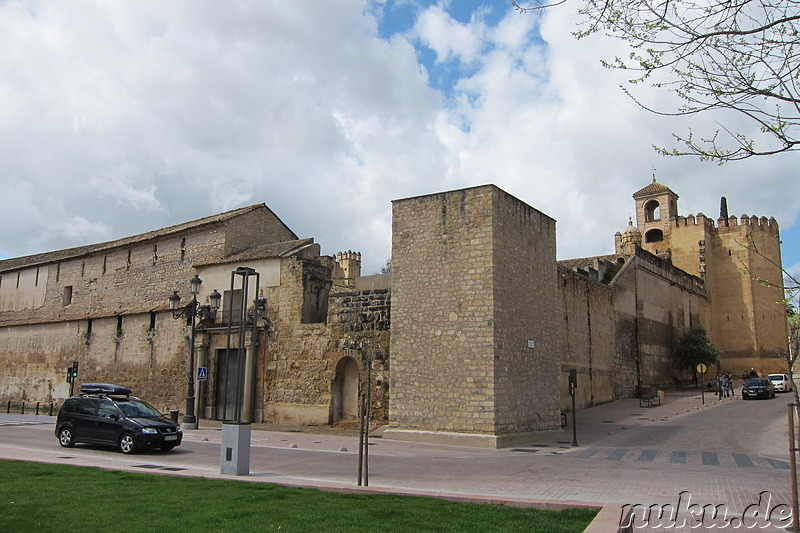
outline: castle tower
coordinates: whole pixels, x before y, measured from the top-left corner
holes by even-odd
[[[355,287],[355,279],[361,276],[361,256],[360,252],[347,251],[336,253],[334,271],[332,275],[334,284],[347,287]]]
[[[636,225],[641,231],[643,238],[642,248],[654,254],[660,254],[668,251],[671,231],[678,216],[677,203],[678,195],[665,186],[656,182],[654,177],[652,183],[635,193],[633,197],[636,203]]]
[[[504,446],[531,438],[532,432],[559,428],[560,420],[558,316],[554,308],[558,299],[555,220],[492,185],[392,201],[392,298],[391,377],[388,433],[396,438],[493,447]]]
[[[787,348],[787,328],[783,292],[779,287],[782,282],[780,243],[778,225],[774,218],[740,216],[728,216],[728,200],[723,197],[720,203],[720,216],[716,221],[702,214],[679,216],[677,209],[678,195],[665,186],[654,181],[632,195],[636,202],[637,224],[642,234],[642,248],[654,254],[668,253],[673,265],[693,275],[704,279],[709,300],[709,316],[701,317],[702,325],[707,329],[712,340],[721,350],[721,369],[738,373],[753,367],[762,374],[786,371],[786,363],[775,355]],[[631,238],[618,233],[615,238],[619,254],[624,240]]]
[[[642,235],[636,226],[635,227],[630,219],[627,227],[622,233],[618,232],[615,235],[616,254],[634,255],[637,247],[641,247],[642,243]]]

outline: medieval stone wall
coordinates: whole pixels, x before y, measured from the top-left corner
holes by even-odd
[[[459,431],[491,434],[495,430],[494,359],[493,241],[492,236],[493,188],[484,187],[401,200],[393,202],[392,231],[392,325],[390,403],[390,423],[401,428],[437,431]]]
[[[80,249],[76,254],[57,261],[37,263],[37,255],[30,258],[29,265],[0,271],[0,364],[11,369],[0,383],[0,400],[16,402],[23,400],[58,403],[68,396],[70,387],[65,381],[66,368],[74,361],[79,361],[78,385],[84,382],[116,382],[124,384],[162,409],[184,409],[188,376],[187,359],[189,335],[185,319],[175,320],[167,310],[169,297],[175,289],[181,292],[183,306],[190,302],[189,281],[196,272],[194,265],[222,260],[228,242],[233,238],[245,243],[260,242],[265,233],[284,239],[294,235],[270,212],[260,209],[223,223],[219,222],[151,238],[129,238],[120,240],[117,246],[103,244]],[[204,282],[197,300],[203,304],[214,287]],[[14,266],[19,260],[0,263]]]
[[[299,238],[265,205],[262,209],[250,211],[233,220],[225,221],[227,238],[225,245],[225,255],[230,255],[262,244],[294,240]]]
[[[711,281],[711,296],[715,311],[712,318],[712,338],[721,348],[722,360],[727,369],[738,374],[753,367],[763,375],[772,372],[786,372],[786,361],[776,355],[787,350],[787,332],[783,291],[779,287],[782,283],[779,238],[777,223],[762,218],[761,222],[743,217],[740,225],[733,216],[726,224],[720,224],[717,229],[711,255],[717,273]]]
[[[397,201],[393,203],[392,319],[390,423],[399,429],[508,436],[559,425],[557,313],[555,246],[555,221],[491,185]]]
[[[559,317],[559,334],[561,359],[559,383],[561,410],[565,412],[571,409],[572,399],[569,395],[568,384],[569,369],[575,368],[577,372],[576,407],[583,407],[611,401],[616,399],[613,383],[616,371],[615,358],[615,325],[612,296],[612,289],[605,285],[569,269],[560,267],[558,271]]]
[[[672,356],[675,344],[683,332],[696,325],[702,325],[701,317],[707,317],[708,301],[703,282],[672,267],[670,263],[642,250],[638,250],[636,255],[622,268],[611,284],[616,324],[614,389],[616,397],[635,396],[638,386],[670,387],[683,376],[678,372]]]
[[[497,188],[493,188],[492,263],[492,271],[484,274],[491,280],[494,335],[494,357],[495,433],[502,435],[558,428],[560,423],[559,377],[562,354],[559,350],[558,292],[556,277],[556,225],[553,219]]]
[[[285,259],[282,264],[281,285],[268,290],[268,314],[273,323],[273,332],[270,336],[263,377],[256,386],[263,394],[265,410],[262,421],[284,423],[326,424],[333,421],[331,410],[336,392],[334,388],[337,367],[343,358],[351,358],[358,366],[359,390],[363,391],[367,380],[367,360],[372,357],[372,420],[386,420],[388,400],[388,355],[390,316],[389,312],[390,298],[388,289],[333,292],[327,304],[327,323],[303,323],[303,300],[310,291],[309,284],[324,283],[324,274],[308,262],[295,259]],[[308,272],[316,272],[318,277],[310,276]]]
[[[691,274],[704,278],[711,307],[705,325],[711,339],[719,348],[722,370],[737,374],[756,366],[762,374],[785,371],[785,362],[774,355],[786,349],[787,330],[783,306],[777,303],[785,298],[779,288],[762,284],[758,279],[780,285],[782,278],[778,222],[772,219],[745,216],[722,218],[715,221],[701,214],[678,217],[674,222],[668,244],[673,264]]]
[[[66,365],[79,361],[79,382],[99,382],[117,380],[131,387],[135,394],[146,395],[159,407],[179,408],[178,398],[185,397],[185,367],[184,322],[172,319],[171,314],[158,311],[167,308],[167,297],[176,289],[181,289],[185,299],[188,295],[188,281],[193,275],[191,259],[207,257],[216,253],[224,240],[224,233],[213,231],[177,236],[93,255],[79,256],[53,264],[31,267],[27,271],[39,270],[39,282],[47,285],[42,305],[4,310],[0,316],[0,332],[6,341],[0,341],[0,363],[16,368],[4,380],[3,399],[14,402],[25,396],[33,401],[59,402],[69,395],[69,385],[64,380]],[[38,328],[38,336],[30,335],[31,328]]]

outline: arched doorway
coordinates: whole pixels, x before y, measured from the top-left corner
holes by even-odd
[[[359,372],[358,365],[354,359],[350,357],[343,357],[337,364],[332,390],[331,423],[334,423],[340,420],[355,419],[358,417],[358,412]]]

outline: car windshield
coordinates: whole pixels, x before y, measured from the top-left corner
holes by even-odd
[[[769,375],[768,378],[771,381],[781,381],[785,380],[785,376],[782,374],[772,374],[774,375]]]
[[[747,387],[756,386],[765,386],[767,380],[763,378],[758,378],[756,379],[751,379],[747,380],[746,385]]]
[[[163,416],[159,411],[149,404],[140,400],[128,400],[124,401],[117,401],[117,405],[126,417],[131,418],[159,418]]]

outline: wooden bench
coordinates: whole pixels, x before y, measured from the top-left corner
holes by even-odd
[[[657,390],[649,387],[641,387],[638,397],[639,397],[639,403],[640,407],[646,406],[650,407],[658,405],[661,405],[661,398]]]

